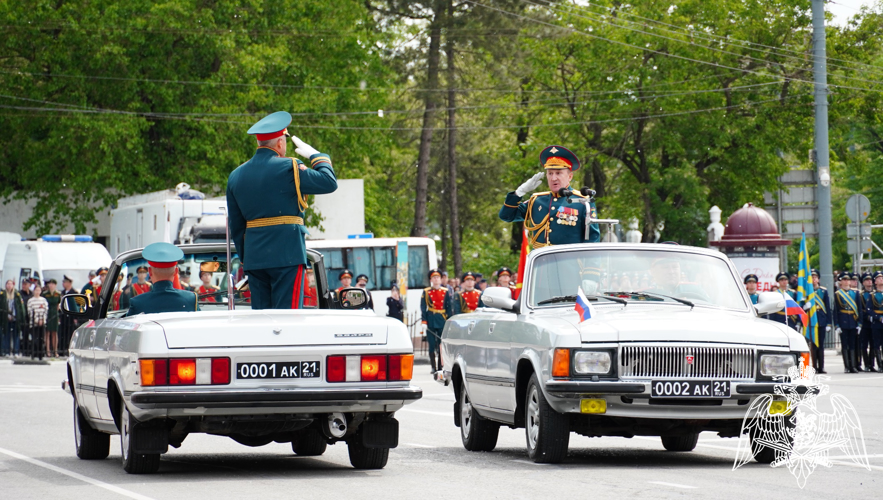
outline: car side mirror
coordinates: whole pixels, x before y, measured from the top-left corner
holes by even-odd
[[[70,294],[64,296],[61,302],[62,312],[67,315],[72,317],[91,318],[94,308],[89,296],[82,294]]]
[[[345,288],[338,292],[338,300],[342,309],[364,309],[367,307],[368,299],[367,291],[363,289],[355,287]]]
[[[783,295],[776,292],[762,292],[758,294],[758,300],[754,307],[758,315],[764,315],[780,311],[785,308],[785,299]]]
[[[511,291],[506,287],[489,287],[481,294],[481,301],[485,306],[504,310],[508,311],[512,311],[516,301],[511,296]]]

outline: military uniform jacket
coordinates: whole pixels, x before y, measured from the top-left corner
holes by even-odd
[[[834,295],[833,313],[834,323],[842,329],[856,329],[861,324],[862,312],[858,304],[859,300],[859,294],[854,290],[846,291],[842,290],[838,290]]]
[[[824,328],[831,323],[831,304],[828,292],[825,287],[819,287],[819,289],[816,293],[817,298],[816,305],[816,317],[818,326],[820,332],[824,333]]]
[[[427,325],[428,329],[439,333],[443,330],[446,319],[451,316],[453,312],[452,303],[452,298],[446,287],[435,289],[428,287],[424,291],[421,297],[421,302],[420,306],[422,315],[422,322]]]
[[[58,310],[61,299],[61,294],[57,289],[54,293],[47,291],[41,295],[48,301],[48,310],[47,314],[46,327],[48,331],[57,331],[59,323],[59,312]]]
[[[787,324],[790,326],[794,326],[800,321],[798,316],[787,316],[787,322],[786,319],[786,314],[784,309],[770,314],[766,317],[773,321],[779,322],[783,324]],[[793,291],[789,290],[784,291],[778,290],[778,293],[786,294],[792,299],[796,301],[795,296]]]
[[[756,305],[758,301],[759,294],[755,293],[756,294],[749,294],[750,299],[753,305]]]
[[[869,306],[868,310],[869,322],[873,329],[883,329],[883,292],[876,291],[870,294]]]
[[[479,307],[483,307],[481,300],[481,291],[474,289],[469,291],[462,291],[457,294],[454,303],[454,314],[469,313],[474,312]]]
[[[866,291],[860,291],[859,294],[859,302],[858,304],[862,314],[862,326],[870,326],[871,316],[870,318],[871,308],[871,302],[872,292]]]
[[[301,171],[298,167],[302,162],[293,158],[281,157],[274,149],[260,146],[252,158],[230,173],[226,192],[231,236],[246,270],[266,269],[301,265],[307,263],[305,243],[306,230],[303,219],[307,205],[306,195],[333,193],[337,188],[337,181],[328,155],[323,153],[314,154],[310,159],[312,168]],[[291,223],[294,218],[299,218],[299,222]]]
[[[588,239],[585,238],[586,205],[580,202],[568,203],[568,198],[555,196],[548,192],[535,193],[525,202],[514,192],[509,192],[499,213],[499,217],[504,221],[509,222],[523,221],[530,240],[531,249],[552,245],[600,241],[600,231],[597,224],[591,224]],[[595,204],[591,201],[591,217],[597,217]],[[573,200],[583,197],[578,194],[573,194]]]
[[[163,280],[155,283],[150,292],[131,298],[127,316],[133,316],[142,313],[146,314],[168,312],[193,311],[198,311],[197,297],[195,293],[187,291],[175,289],[172,282],[167,280]]]

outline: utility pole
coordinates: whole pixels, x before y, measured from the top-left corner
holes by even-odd
[[[819,267],[821,284],[833,293],[834,287],[833,268],[832,235],[831,181],[829,161],[827,87],[825,19],[824,0],[812,0],[813,38],[813,64],[815,111],[815,157],[818,179],[818,197],[819,243]]]

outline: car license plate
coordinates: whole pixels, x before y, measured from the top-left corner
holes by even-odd
[[[701,381],[653,381],[651,387],[651,397],[656,397],[663,398],[667,397],[678,398],[727,398],[731,397],[731,385],[729,381],[699,380]]]
[[[237,367],[236,374],[238,379],[266,379],[289,378],[315,378],[320,376],[320,361],[296,361],[294,362],[269,362],[247,363],[237,363]]]

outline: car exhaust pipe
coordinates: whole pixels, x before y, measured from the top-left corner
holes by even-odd
[[[343,413],[333,413],[328,415],[323,428],[324,431],[329,438],[340,439],[346,434],[348,428],[346,418]]]

